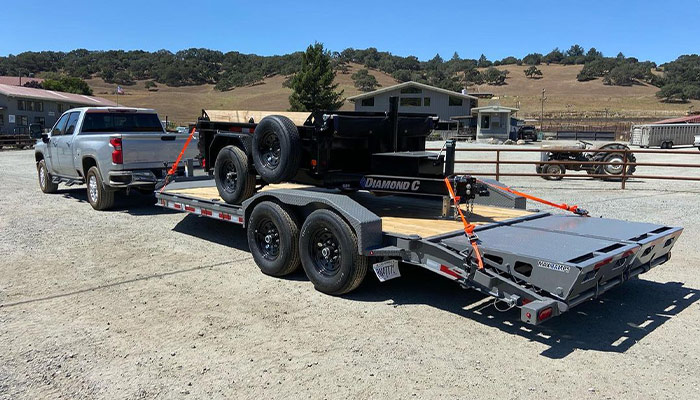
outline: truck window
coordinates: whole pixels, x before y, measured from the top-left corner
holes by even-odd
[[[86,112],[81,132],[86,133],[113,132],[164,132],[163,128],[157,114],[148,113],[115,113],[93,112]]]
[[[58,121],[53,128],[51,132],[51,136],[58,136],[62,135],[65,129],[65,127],[69,117],[69,114],[64,114]]]
[[[69,118],[67,122],[65,131],[64,132],[65,135],[71,135],[74,133],[78,120],[80,112],[73,112],[69,114]]]

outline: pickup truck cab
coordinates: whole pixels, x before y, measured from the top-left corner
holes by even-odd
[[[87,107],[72,109],[64,113],[49,132],[44,134],[35,147],[35,156],[40,187],[45,194],[57,191],[59,182],[70,186],[77,184],[87,184],[87,196],[92,207],[98,210],[107,210],[113,205],[115,192],[122,190],[128,191],[133,188],[145,192],[152,192],[158,179],[163,179],[183,147],[188,134],[169,133],[165,131],[156,112],[151,109],[116,107]],[[185,158],[193,158],[196,154],[196,143],[189,146]]]

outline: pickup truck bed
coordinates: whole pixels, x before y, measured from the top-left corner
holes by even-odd
[[[521,320],[530,324],[539,324],[605,292],[668,260],[671,248],[681,233],[681,228],[650,224],[475,205],[468,219],[479,225],[475,230],[485,267],[477,269],[473,251],[460,222],[440,217],[442,203],[437,199],[403,196],[377,197],[366,192],[343,194],[333,190],[289,184],[268,186],[240,206],[221,202],[212,180],[194,181],[175,181],[156,194],[159,206],[242,225],[249,230],[253,229],[247,222],[255,208],[266,202],[274,202],[297,210],[301,220],[315,209],[329,209],[347,220],[357,236],[358,252],[369,259],[379,278],[381,269],[395,268],[398,275],[399,264],[418,266],[491,296],[505,308],[520,307]]]

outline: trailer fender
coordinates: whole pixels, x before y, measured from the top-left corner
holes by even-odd
[[[248,220],[249,215],[257,204],[263,201],[273,201],[279,204],[290,206],[298,210],[305,208],[319,209],[323,208],[331,210],[337,213],[347,221],[357,236],[359,254],[368,255],[369,251],[382,245],[382,227],[381,218],[347,196],[333,193],[303,191],[292,189],[279,189],[268,192],[261,192],[242,203],[244,215],[244,221]]]

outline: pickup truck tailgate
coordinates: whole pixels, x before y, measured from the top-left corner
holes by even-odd
[[[163,133],[130,133],[126,134],[122,134],[123,161],[125,166],[129,164],[138,164],[141,168],[147,164],[155,166],[163,166],[164,163],[171,164],[174,162],[181,151],[187,139],[188,134]],[[188,146],[183,159],[193,158],[198,154],[196,140],[194,138]]]

